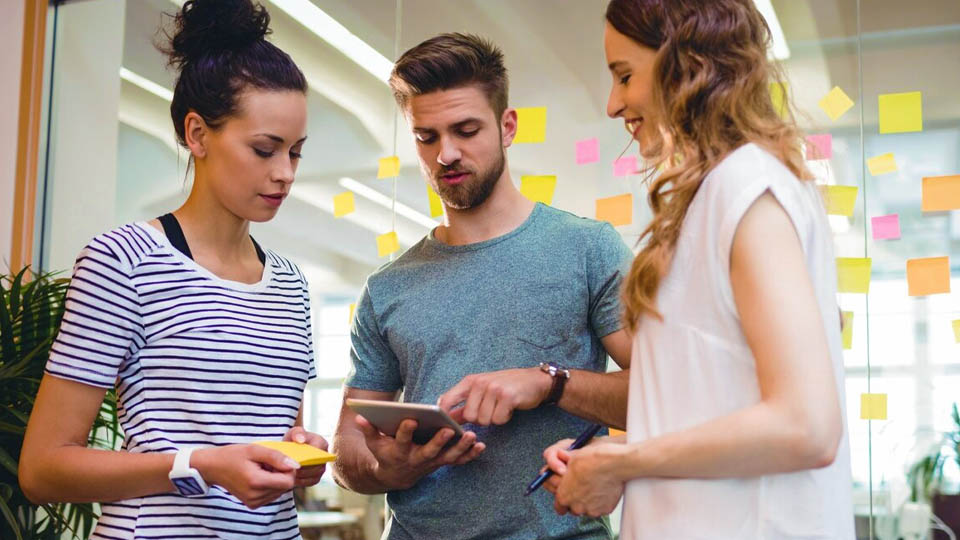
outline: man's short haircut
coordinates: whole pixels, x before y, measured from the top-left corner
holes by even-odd
[[[388,81],[400,108],[405,110],[411,98],[428,93],[473,85],[480,87],[499,121],[507,107],[508,79],[501,50],[490,41],[477,35],[458,33],[445,33],[425,41],[405,52],[397,62]]]

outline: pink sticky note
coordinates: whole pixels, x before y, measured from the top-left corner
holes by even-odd
[[[899,239],[901,236],[899,217],[896,213],[891,215],[880,216],[871,218],[872,224],[872,232],[874,240],[887,239]]]
[[[813,160],[830,159],[832,156],[832,134],[817,134],[805,137],[807,142],[806,149],[806,159]]]
[[[614,176],[624,176],[635,173],[637,170],[637,161],[636,156],[627,156],[621,158],[614,162]]]
[[[576,160],[577,164],[582,164],[591,163],[599,161],[598,138],[593,138],[576,142]]]

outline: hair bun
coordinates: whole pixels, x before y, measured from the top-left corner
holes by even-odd
[[[187,0],[180,11],[174,17],[175,31],[165,51],[169,57],[170,64],[180,67],[206,54],[228,51],[242,50],[261,40],[269,33],[270,16],[263,6],[250,0]]]

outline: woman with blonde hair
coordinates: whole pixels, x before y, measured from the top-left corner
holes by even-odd
[[[770,82],[782,82],[778,67],[767,59],[769,28],[751,0],[611,0],[606,11],[605,50],[613,81],[607,113],[624,121],[651,170],[663,169],[648,187],[653,219],[642,235],[643,246],[630,271],[624,291],[626,321],[634,334],[626,437],[599,439],[582,450],[566,451],[569,441],[561,441],[544,451],[550,468],[556,473],[547,486],[554,494],[556,511],[597,516],[610,512],[624,496],[622,539],[695,539],[706,538],[820,539],[853,538],[849,444],[844,420],[842,354],[832,239],[821,200],[802,158],[799,133],[789,112],[778,111],[771,98]]]

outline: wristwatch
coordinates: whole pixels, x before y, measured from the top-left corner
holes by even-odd
[[[559,365],[554,362],[542,362],[538,365],[541,371],[550,375],[553,379],[551,390],[545,399],[542,404],[547,405],[556,404],[560,399],[563,393],[564,388],[567,381],[570,377],[570,371],[566,368]]]
[[[176,454],[172,468],[168,475],[169,478],[177,490],[182,496],[194,498],[205,496],[209,488],[198,471],[190,466],[190,457],[195,448],[185,448],[179,450]]]

